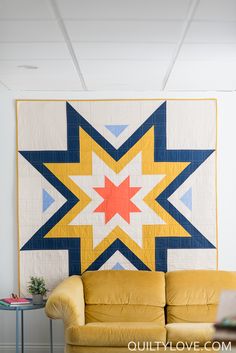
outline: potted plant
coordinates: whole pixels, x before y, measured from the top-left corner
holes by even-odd
[[[38,305],[42,304],[43,302],[43,298],[48,290],[47,290],[46,286],[45,281],[43,278],[39,277],[35,277],[31,276],[30,281],[28,286],[28,290],[31,295],[32,293],[32,300],[33,304]]]

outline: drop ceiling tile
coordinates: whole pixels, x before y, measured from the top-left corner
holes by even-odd
[[[215,62],[228,61],[236,61],[236,44],[220,43],[222,44],[216,43],[187,43],[182,46],[178,59],[178,61],[211,61]]]
[[[7,85],[10,89],[21,90],[43,90],[47,91],[52,90],[81,90],[82,88],[78,75],[71,60],[62,60],[58,61],[54,60],[44,61],[27,60],[29,61],[0,61],[0,81]],[[39,69],[25,69],[18,66],[23,65],[37,66]]]
[[[200,22],[193,21],[190,27],[185,40],[187,42],[200,42],[207,43],[205,42],[216,43],[232,43],[232,42],[236,43],[236,22],[206,22],[198,21]]]
[[[53,19],[54,15],[52,9],[48,0],[0,0],[0,19]]]
[[[58,91],[68,92],[77,91],[83,91],[82,87],[81,86],[78,82],[78,81],[73,78],[70,78],[62,79],[59,77],[53,78],[49,77],[45,79],[38,77],[36,81],[34,78],[27,78],[23,80],[14,78],[10,77],[12,78],[8,78],[4,79],[5,85],[6,83],[11,90],[22,91],[41,91],[45,92]]]
[[[182,90],[232,90],[236,89],[236,74],[235,70],[236,54],[236,44],[231,44],[223,43],[219,44],[215,43],[192,43],[183,45],[177,61],[175,64],[167,85],[167,89]]]
[[[115,61],[117,60],[109,61],[110,60],[104,61],[103,60],[97,61],[86,61],[81,60],[80,65],[84,78],[89,90],[132,90],[136,91],[141,90],[157,90],[161,89],[163,78],[168,66],[168,62],[142,61]]]
[[[57,26],[56,22],[48,20],[43,21],[0,21],[0,42],[51,42],[56,41],[54,42],[64,41],[63,37],[58,26]]]
[[[119,19],[126,20],[135,19],[133,20],[142,19],[185,19],[190,2],[190,0],[128,0],[99,0],[99,6],[97,0],[57,0],[58,5],[62,16],[66,19]]]
[[[178,61],[174,67],[167,85],[166,89],[169,90],[203,90],[203,91],[207,90],[211,91],[218,90],[236,90],[236,80],[235,61],[226,61],[228,60],[220,62],[208,61]]]
[[[74,42],[73,46],[78,59],[87,60],[128,60],[156,60],[158,61],[169,60],[172,56],[175,48],[175,44],[157,43],[97,43],[99,42],[90,43]],[[1,52],[1,46],[0,49]]]
[[[49,59],[51,60],[56,59],[71,59],[69,52],[67,48],[66,44],[62,43],[0,43],[0,60],[33,60],[38,59],[42,60]]]
[[[103,41],[114,42],[175,42],[179,39],[182,27],[182,21],[109,21],[64,21],[70,37],[72,41],[86,41],[99,42]]]
[[[194,19],[206,20],[210,20],[229,21],[236,20],[236,1],[234,0],[201,0],[197,8]]]

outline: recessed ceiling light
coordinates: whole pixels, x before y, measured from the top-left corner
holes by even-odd
[[[29,65],[19,65],[16,67],[20,68],[32,70],[35,70],[39,68],[37,66]]]

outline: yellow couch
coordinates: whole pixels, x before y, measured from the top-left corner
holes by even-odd
[[[72,276],[62,282],[50,295],[46,307],[46,313],[51,319],[63,319],[65,330],[65,353],[97,353],[128,352],[141,350],[145,352],[150,352],[150,347],[157,350],[166,350],[165,345],[172,346],[184,344],[188,348],[193,348],[192,343],[197,341],[200,346],[212,340],[213,332],[212,324],[215,320],[218,301],[221,291],[227,289],[236,289],[236,273],[222,271],[193,270],[189,271],[177,271],[168,273],[141,271],[105,271],[87,272],[80,276]]]

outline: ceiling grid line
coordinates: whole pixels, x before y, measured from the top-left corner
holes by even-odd
[[[1,85],[7,89],[8,91],[12,90],[2,81],[0,81],[0,85]]]
[[[56,0],[49,0],[50,2],[56,18],[56,20],[61,31],[70,54],[76,70],[80,79],[82,87],[86,91],[88,90],[78,61],[68,34],[67,30],[65,26],[59,10],[55,1]]]
[[[183,25],[183,28],[182,33],[178,42],[177,41],[176,49],[174,53],[171,61],[163,81],[162,88],[163,92],[166,89],[168,82],[174,67],[177,60],[183,44],[189,29],[191,23],[197,8],[200,0],[192,0],[192,2],[189,8],[189,10]]]

